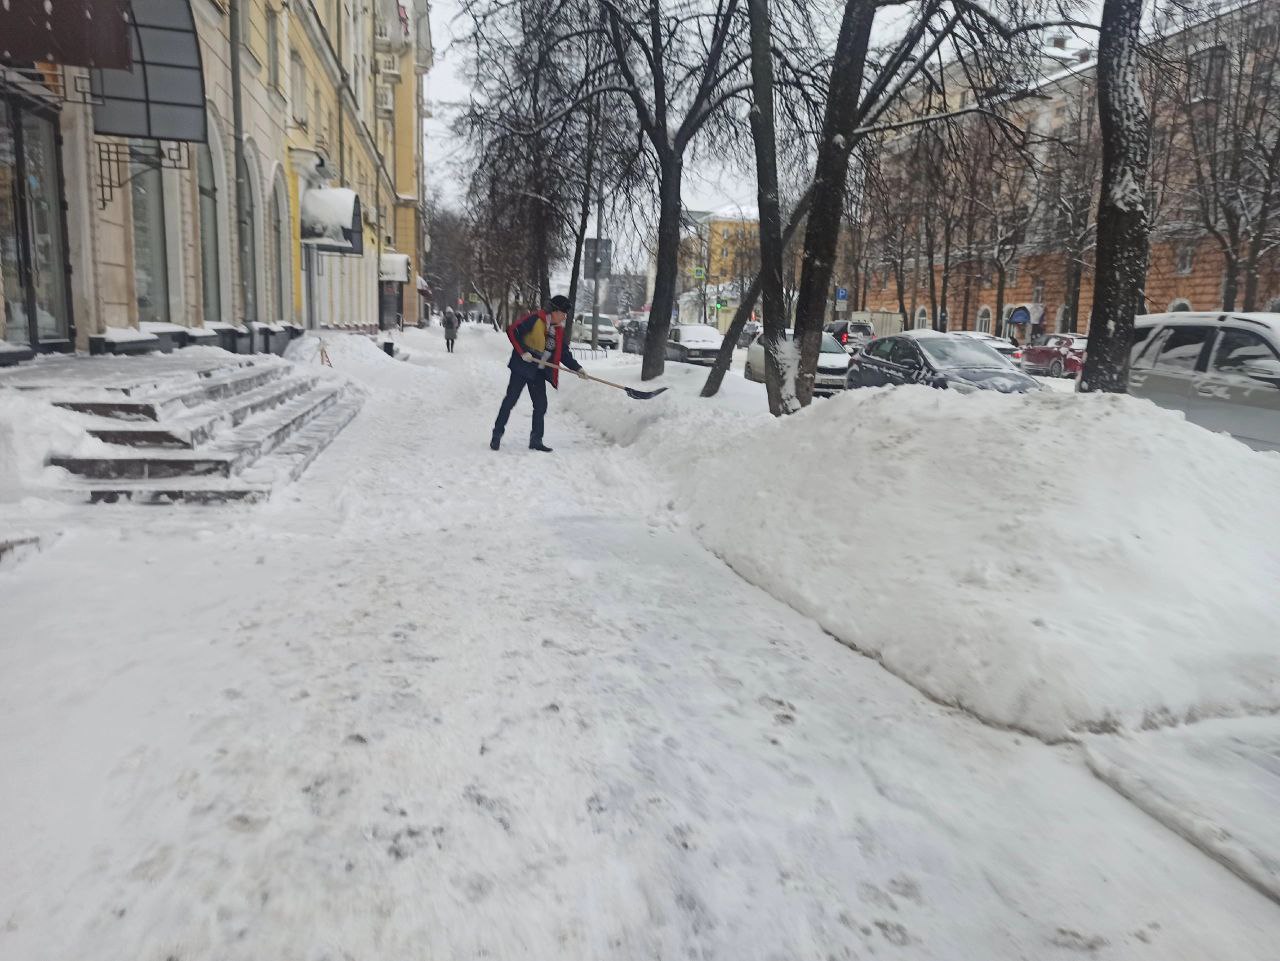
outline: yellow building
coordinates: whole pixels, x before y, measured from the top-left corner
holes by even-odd
[[[240,350],[282,350],[290,327],[371,329],[418,317],[416,278],[421,257],[423,176],[420,86],[432,59],[426,0],[134,0],[126,11],[142,29],[143,46],[162,34],[145,29],[154,20],[171,43],[139,51],[107,69],[88,71],[82,58],[43,68],[19,57],[0,76],[7,112],[0,116],[0,183],[23,187],[22,203],[0,204],[0,224],[17,236],[20,256],[0,250],[5,289],[0,316],[0,364],[42,351],[148,349],[158,337],[180,344],[202,339]],[[53,32],[74,35],[74,4],[55,7]],[[379,309],[380,268],[391,266],[400,280],[383,283],[383,310]],[[24,152],[15,151],[18,127],[29,131]],[[28,261],[40,264],[40,272],[17,269]]]

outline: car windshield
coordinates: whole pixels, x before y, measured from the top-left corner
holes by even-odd
[[[1000,354],[984,344],[967,337],[950,336],[920,337],[916,343],[938,368],[962,368],[1007,367],[1008,363]]]
[[[823,353],[831,353],[844,354],[845,350],[836,340],[832,334],[828,333],[823,334],[820,351]]]
[[[849,333],[870,337],[874,336],[874,329],[870,324],[858,323],[850,324]]]

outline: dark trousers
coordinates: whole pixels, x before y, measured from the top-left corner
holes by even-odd
[[[530,441],[532,445],[541,444],[543,439],[545,413],[547,409],[546,381],[540,376],[529,379],[513,371],[510,375],[509,383],[494,426],[493,436],[498,439],[502,437],[510,415],[526,386],[533,405],[532,426]]]
[[[452,353],[454,350],[455,337],[446,337],[447,352]]]

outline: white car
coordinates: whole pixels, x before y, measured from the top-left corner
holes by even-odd
[[[595,344],[609,351],[615,351],[622,346],[622,332],[613,321],[613,317],[602,314],[595,326]],[[580,314],[573,318],[573,333],[569,335],[573,343],[591,344],[591,314]]]
[[[596,342],[599,347],[612,350],[620,349],[622,342],[622,334],[611,317],[600,313],[596,325]],[[592,341],[593,315],[589,313],[577,315],[574,321],[570,340],[574,342],[590,345]]]
[[[1001,354],[1017,366],[1022,367],[1022,349],[1014,346],[1008,339],[999,337],[986,332],[970,331],[949,331],[953,333],[975,339]]]
[[[718,354],[724,338],[716,327],[702,324],[673,324],[670,328],[666,350],[666,359],[685,363],[711,366]]]
[[[815,375],[814,394],[829,395],[845,389],[851,361],[850,355],[831,333],[823,332],[818,363]],[[754,339],[748,349],[743,376],[748,380],[764,383],[765,375],[765,351],[762,333]],[[793,331],[787,328],[785,336],[788,342],[792,341]]]
[[[1183,412],[1188,420],[1214,431],[1225,431],[1257,450],[1280,450],[1280,313],[1174,313],[1137,316],[1128,387],[1132,395],[1150,400],[1160,406]]]

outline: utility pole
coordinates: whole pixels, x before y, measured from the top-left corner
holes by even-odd
[[[593,352],[598,349],[599,305],[599,291],[601,279],[603,232],[603,170],[602,167],[597,185],[596,226],[596,234],[593,289],[592,300],[592,325],[591,348]]]

